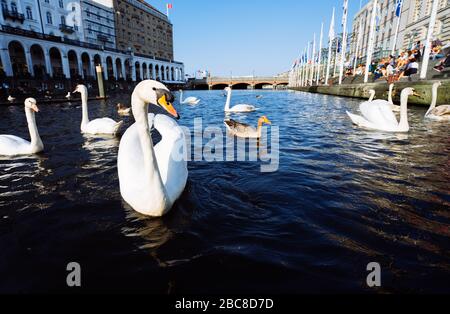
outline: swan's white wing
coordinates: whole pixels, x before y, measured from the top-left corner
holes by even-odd
[[[90,121],[83,130],[84,133],[95,134],[114,134],[118,133],[123,122],[117,122],[109,118],[101,118]]]
[[[176,121],[169,117],[164,115],[157,115],[154,119],[154,128],[161,134],[162,139],[155,147],[155,154],[157,159],[161,177],[166,189],[166,191],[172,203],[174,203],[181,195],[185,188],[188,177],[185,134]]]
[[[376,100],[371,102],[365,102],[360,105],[360,110],[364,118],[368,121],[374,125],[379,129],[390,129],[398,127],[398,123],[394,113],[391,108],[391,104],[384,100]]]
[[[254,106],[245,104],[240,104],[233,106],[231,109],[231,111],[238,112],[248,112],[255,111],[256,109]]]
[[[349,116],[353,123],[354,124],[360,127],[372,129],[376,128],[375,127],[371,122],[367,121],[364,117],[357,115],[351,113],[347,111],[347,115]]]
[[[31,143],[19,137],[11,135],[0,135],[0,155],[9,156],[19,155],[26,154],[30,154],[31,152]]]
[[[188,175],[186,158],[183,158],[186,151],[186,144],[183,132],[176,122],[172,119],[163,115],[159,115],[149,114],[149,125],[155,127],[161,135],[162,139],[154,148],[156,158],[162,181],[165,187],[169,200],[173,203],[179,198],[185,187]],[[144,159],[138,132],[136,123],[126,130],[122,137],[119,149],[118,160],[118,170],[121,194],[124,199],[134,208],[147,208],[149,202],[154,202],[158,196],[154,194],[148,184],[149,180],[146,176]],[[176,154],[180,148],[182,155]]]
[[[189,102],[189,103],[198,101],[199,100],[195,97],[189,97],[185,99],[185,102]]]

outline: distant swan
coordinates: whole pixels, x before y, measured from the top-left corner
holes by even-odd
[[[184,100],[183,99],[183,90],[180,90],[180,103],[183,104],[187,104],[196,105],[201,101],[198,98],[194,97],[189,97]]]
[[[0,135],[0,155],[10,156],[21,155],[28,155],[37,153],[43,151],[44,146],[40,137],[38,131],[36,124],[35,116],[35,112],[39,112],[35,98],[29,98],[25,100],[25,110],[31,141],[31,143],[19,137],[11,135]]]
[[[389,86],[388,101],[391,106],[391,109],[395,112],[400,112],[400,106],[394,104],[393,101],[392,95],[393,93],[394,84],[392,82]]]
[[[151,80],[146,80],[137,85],[132,95],[132,109],[136,122],[126,130],[121,140],[118,155],[118,171],[120,186],[120,191],[123,198],[133,209],[142,214],[159,218],[168,212],[184,190],[187,182],[188,174],[187,164],[185,156],[186,150],[186,142],[184,132],[173,119],[161,114],[148,114],[149,105],[161,107],[174,117],[179,118],[178,114],[172,105],[173,97],[169,90],[161,83]],[[154,147],[150,129],[152,124],[163,139]]]
[[[11,96],[10,94],[7,99],[9,102],[13,102],[17,99],[16,98]]]
[[[432,101],[430,107],[425,116],[425,118],[440,121],[450,121],[450,105],[443,105],[436,107],[438,94],[438,88],[443,84],[439,81],[435,83],[434,83],[432,87]]]
[[[233,135],[237,137],[246,138],[260,138],[261,136],[261,132],[263,124],[271,124],[271,122],[265,115],[258,119],[257,128],[255,128],[247,124],[241,123],[231,119],[229,120],[225,120],[224,122],[229,132]]]
[[[88,113],[88,106],[87,102],[88,98],[88,91],[86,85],[78,85],[73,93],[77,92],[81,94],[82,106],[82,113],[81,132],[85,134],[96,135],[102,134],[109,135],[116,135],[120,130],[123,124],[123,121],[117,122],[109,118],[101,118],[90,121]]]
[[[230,106],[232,90],[230,87],[226,87],[225,90],[226,92],[227,90],[227,98],[225,106],[225,112],[235,113],[239,113],[252,112],[256,111],[256,109],[253,105],[243,104],[239,104],[234,106],[230,108]]]
[[[352,114],[348,112],[347,113],[354,124],[360,127],[375,130],[379,130],[389,132],[408,132],[409,128],[407,108],[408,97],[412,95],[419,96],[415,93],[413,88],[405,88],[401,94],[401,103],[400,122],[398,122],[388,102],[383,100],[378,100],[370,102],[365,102],[360,105],[360,109],[362,116]]]

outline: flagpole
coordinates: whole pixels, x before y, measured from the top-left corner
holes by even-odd
[[[360,42],[362,39],[362,22],[360,19],[359,23],[359,27],[357,39],[355,55],[354,66],[353,74],[355,75],[356,74],[356,70],[358,61],[358,55]]]
[[[330,72],[332,47],[332,42],[334,38],[334,22],[335,8],[333,8],[332,20],[330,25],[329,36],[328,55],[327,66],[325,82],[325,85],[329,85],[328,84]]]
[[[337,37],[336,40],[336,48],[334,62],[334,67],[333,78],[337,77],[336,76],[337,68],[338,57],[339,41],[339,37]]]
[[[393,42],[391,55],[394,55],[395,53],[398,36],[402,11],[403,4],[403,0],[396,0],[401,2],[396,4],[400,6],[399,7],[398,9],[396,5],[396,13],[397,15],[397,10],[399,10],[399,15],[398,13],[396,28],[394,36],[394,40]]]
[[[322,51],[323,33],[324,24],[323,21],[321,25],[320,42],[319,46],[318,61],[318,66],[316,78],[316,84],[319,85],[320,77],[321,60],[322,56]]]
[[[306,68],[307,70],[305,79],[306,85],[306,86],[308,85],[310,69],[311,53],[311,42],[308,42],[307,59],[307,64]]]
[[[307,66],[307,62],[308,54],[307,56],[308,51],[306,45],[304,49],[303,61],[303,65],[302,82],[302,86],[306,86],[306,80]]]
[[[375,23],[376,21],[377,1],[378,0],[373,0],[373,6],[371,20],[369,36],[369,40],[367,48],[367,52],[366,67],[365,72],[364,83],[368,83],[369,73],[369,68],[372,62],[372,57],[374,42]]]
[[[340,66],[339,77],[339,85],[343,84],[342,83],[344,71],[344,65],[346,52],[347,38],[347,25],[348,5],[348,0],[344,0],[344,4],[343,21],[342,26],[343,24],[343,37],[342,42]]]
[[[166,4],[167,16],[168,19],[170,19],[169,12],[169,6],[170,5]]]
[[[314,85],[313,84],[314,75],[315,71],[315,65],[316,41],[316,35],[314,32],[313,46],[312,51],[312,55],[310,79],[310,86]]]
[[[438,8],[439,0],[433,0],[433,3],[430,18],[430,22],[429,24],[427,36],[425,44],[425,49],[422,61],[422,67],[420,77],[421,79],[425,79],[426,77],[431,51],[431,41],[433,34]]]

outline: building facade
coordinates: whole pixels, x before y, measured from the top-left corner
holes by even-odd
[[[112,0],[81,0],[81,5],[82,25],[84,33],[85,41],[92,44],[114,48],[116,47],[115,17],[115,13]]]
[[[81,2],[62,0],[0,0],[2,11],[0,15],[0,77],[28,78],[49,79],[69,79],[74,78],[95,79],[95,65],[102,65],[105,80],[124,80],[137,81],[145,79],[157,79],[169,84],[184,82],[184,63],[136,52],[129,49],[123,50],[115,47],[116,38],[113,19],[114,13],[108,0],[80,0]]]
[[[123,50],[128,50],[140,54],[152,56],[163,59],[170,60],[174,60],[173,45],[173,27],[166,15],[163,14],[147,3],[143,0],[113,0],[116,13],[116,22],[117,48]]]
[[[406,50],[411,49],[412,45],[419,40],[423,42],[426,38],[430,18],[431,8],[433,0],[403,0],[402,13],[401,13],[398,36],[395,45],[395,54],[402,50]],[[378,0],[377,17],[374,46],[374,58],[388,56],[392,51],[398,19],[395,14],[396,0]],[[352,35],[350,53],[352,57],[358,56],[358,60],[363,61],[366,57],[367,48],[369,40],[370,26],[373,5],[373,1],[369,1],[354,17],[352,28]],[[433,37],[447,43],[450,39],[450,0],[439,0],[439,9]]]

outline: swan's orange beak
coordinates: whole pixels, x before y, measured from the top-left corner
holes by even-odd
[[[263,119],[264,123],[271,125],[271,121],[266,117],[264,115]]]
[[[36,104],[32,104],[31,107],[31,109],[35,112],[39,112],[39,109],[37,105]]]
[[[173,105],[169,102],[167,102],[167,100],[166,95],[164,95],[158,99],[158,104],[168,112],[174,117],[177,119],[181,118],[179,116],[179,115]]]

